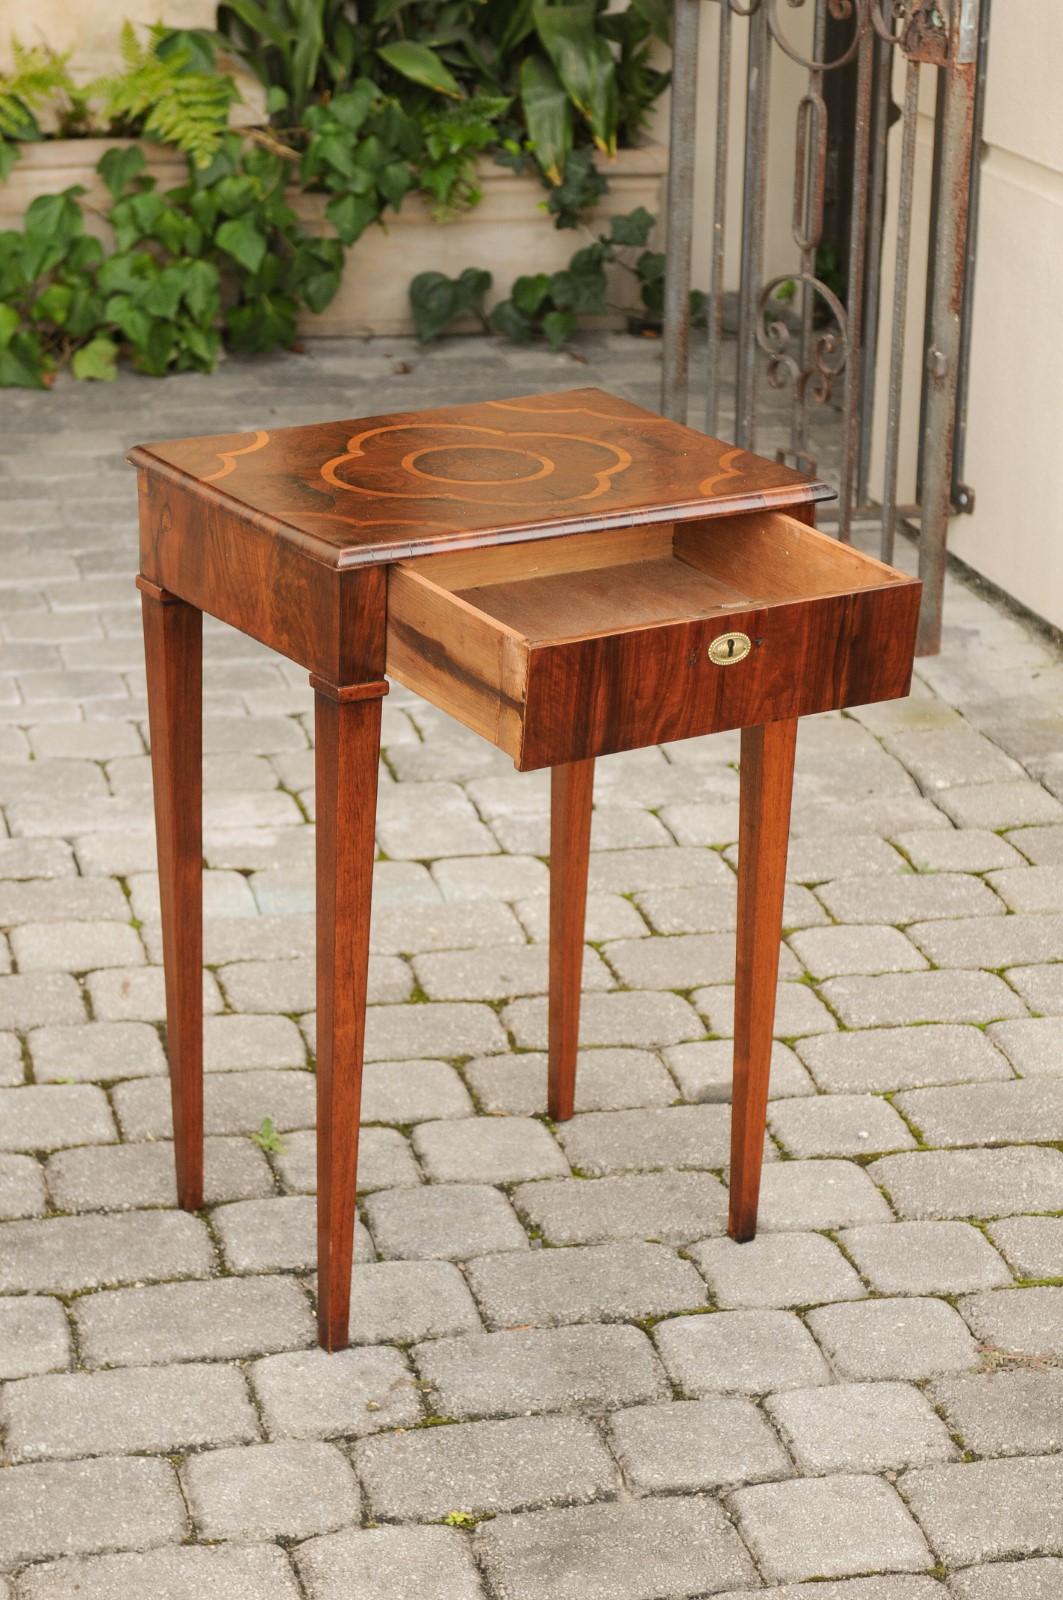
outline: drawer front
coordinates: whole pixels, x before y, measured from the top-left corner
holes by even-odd
[[[581,640],[530,647],[521,746],[515,764],[525,770],[698,735],[902,696],[909,691],[920,585],[907,584],[786,605],[726,613],[714,618],[668,624]],[[719,666],[707,655],[712,640],[724,632],[741,632],[752,641],[746,658]]]

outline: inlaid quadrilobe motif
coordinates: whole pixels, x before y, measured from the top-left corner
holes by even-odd
[[[255,514],[256,521],[317,547],[318,559],[343,568],[399,559],[472,543],[506,542],[645,521],[690,519],[824,498],[830,491],[787,468],[676,425],[635,405],[594,388],[310,426],[153,444],[136,449],[130,458],[149,471],[169,468],[183,480],[192,480]]]

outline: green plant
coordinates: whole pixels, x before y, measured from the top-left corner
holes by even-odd
[[[299,306],[322,310],[338,287],[343,251],[338,241],[307,236],[282,196],[287,164],[270,151],[244,145],[236,134],[226,134],[206,170],[190,165],[188,183],[163,193],[144,172],[144,154],[136,147],[108,150],[97,165],[113,201],[108,214],[115,234],[110,255],[85,230],[80,187],[35,200],[26,211],[23,230],[0,233],[0,385],[42,388],[65,363],[77,378],[113,379],[118,358],[125,354],[139,371],[158,376],[170,370],[211,370],[223,344],[247,353],[293,343]]]
[[[43,136],[37,113],[61,103],[69,111],[75,91],[67,69],[68,57],[43,46],[28,48],[12,38],[13,68],[8,74],[0,74],[0,182],[6,178],[17,158],[19,143],[40,140]]]
[[[263,1119],[258,1130],[250,1135],[251,1139],[262,1151],[270,1153],[283,1153],[284,1146],[282,1137],[275,1127],[273,1120],[268,1116]]]
[[[461,316],[472,314],[479,318],[485,329],[490,325],[482,307],[484,299],[493,282],[492,274],[485,269],[467,268],[454,280],[437,271],[424,272],[415,276],[409,287],[409,296],[416,333],[421,344],[430,342]]]
[[[103,120],[112,132],[126,131],[176,146],[203,168],[209,164],[227,128],[230,106],[239,97],[232,76],[217,71],[213,44],[203,32],[169,30],[160,24],[151,27],[146,44],[141,44],[131,23],[124,23],[119,40],[124,71],[92,82],[85,91],[86,98],[101,100]]]
[[[541,336],[556,350],[571,336],[580,315],[601,315],[608,311],[606,266],[615,264],[636,277],[648,321],[658,322],[662,313],[666,257],[645,247],[656,220],[641,206],[630,213],[611,218],[609,230],[573,254],[567,267],[557,272],[520,276],[512,285],[509,297],[498,302],[485,320],[482,301],[491,285],[490,273],[470,267],[454,280],[439,273],[420,274],[410,285],[410,306],[419,340],[426,343],[440,335],[458,316],[472,312],[484,319],[492,330],[517,343],[527,343]],[[705,295],[693,290],[690,304],[695,321],[704,319]],[[627,253],[636,250],[640,253],[630,260]]]
[[[418,184],[434,198],[433,215],[439,220],[445,220],[457,212],[475,205],[482,198],[475,177],[475,158],[498,141],[498,123],[511,104],[507,98],[480,95],[458,103],[446,102],[438,109],[428,109],[420,121],[423,150],[417,161]]]
[[[436,120],[432,102],[440,96],[459,102],[505,100],[511,108],[512,125],[497,130],[509,156],[531,154],[549,184],[561,184],[571,151],[588,140],[608,154],[640,133],[649,106],[665,87],[669,76],[649,64],[652,38],[667,38],[668,0],[631,0],[623,10],[610,13],[604,0],[387,0],[225,0],[219,10],[219,26],[267,87],[276,127],[300,125],[310,104],[343,93],[359,78],[369,78],[419,124]]]

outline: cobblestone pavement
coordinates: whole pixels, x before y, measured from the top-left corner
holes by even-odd
[[[0,1378],[0,1598],[10,1600],[667,1600],[715,1594],[813,1600],[1046,1600],[1063,1592],[1063,663],[1038,636],[952,582],[943,656],[921,663],[911,700],[807,721],[801,736],[761,1236],[739,1248],[724,1236],[737,775],[733,735],[606,759],[599,765],[579,1115],[556,1129],[544,1117],[547,786],[397,687],[386,705],[353,1349],[327,1358],[312,1346],[312,763],[306,675],[236,633],[207,629],[208,1205],[198,1217],[174,1209],[135,557],[129,442],[598,382],[653,403],[656,349],[602,336],[577,361],[456,341],[424,356],[403,343],[337,344],[219,374],[3,397],[0,577],[0,954]]]

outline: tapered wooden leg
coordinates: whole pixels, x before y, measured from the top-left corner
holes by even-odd
[[[728,1232],[739,1242],[755,1236],[761,1176],[781,934],[797,721],[792,719],[743,730],[741,740],[737,937],[729,1222]]]
[[[312,678],[316,692],[317,1024],[318,1325],[320,1345],[332,1352],[347,1346],[355,1218],[358,1138],[364,1035],[382,693],[387,685],[367,685],[339,691]]]
[[[594,759],[556,766],[551,771],[551,798],[548,1106],[549,1116],[558,1121],[572,1117],[574,1107],[593,791]]]
[[[187,1210],[199,1209],[203,1199],[202,953],[202,615],[199,610],[141,577],[141,587],[160,893],[168,1043],[178,1201]]]

